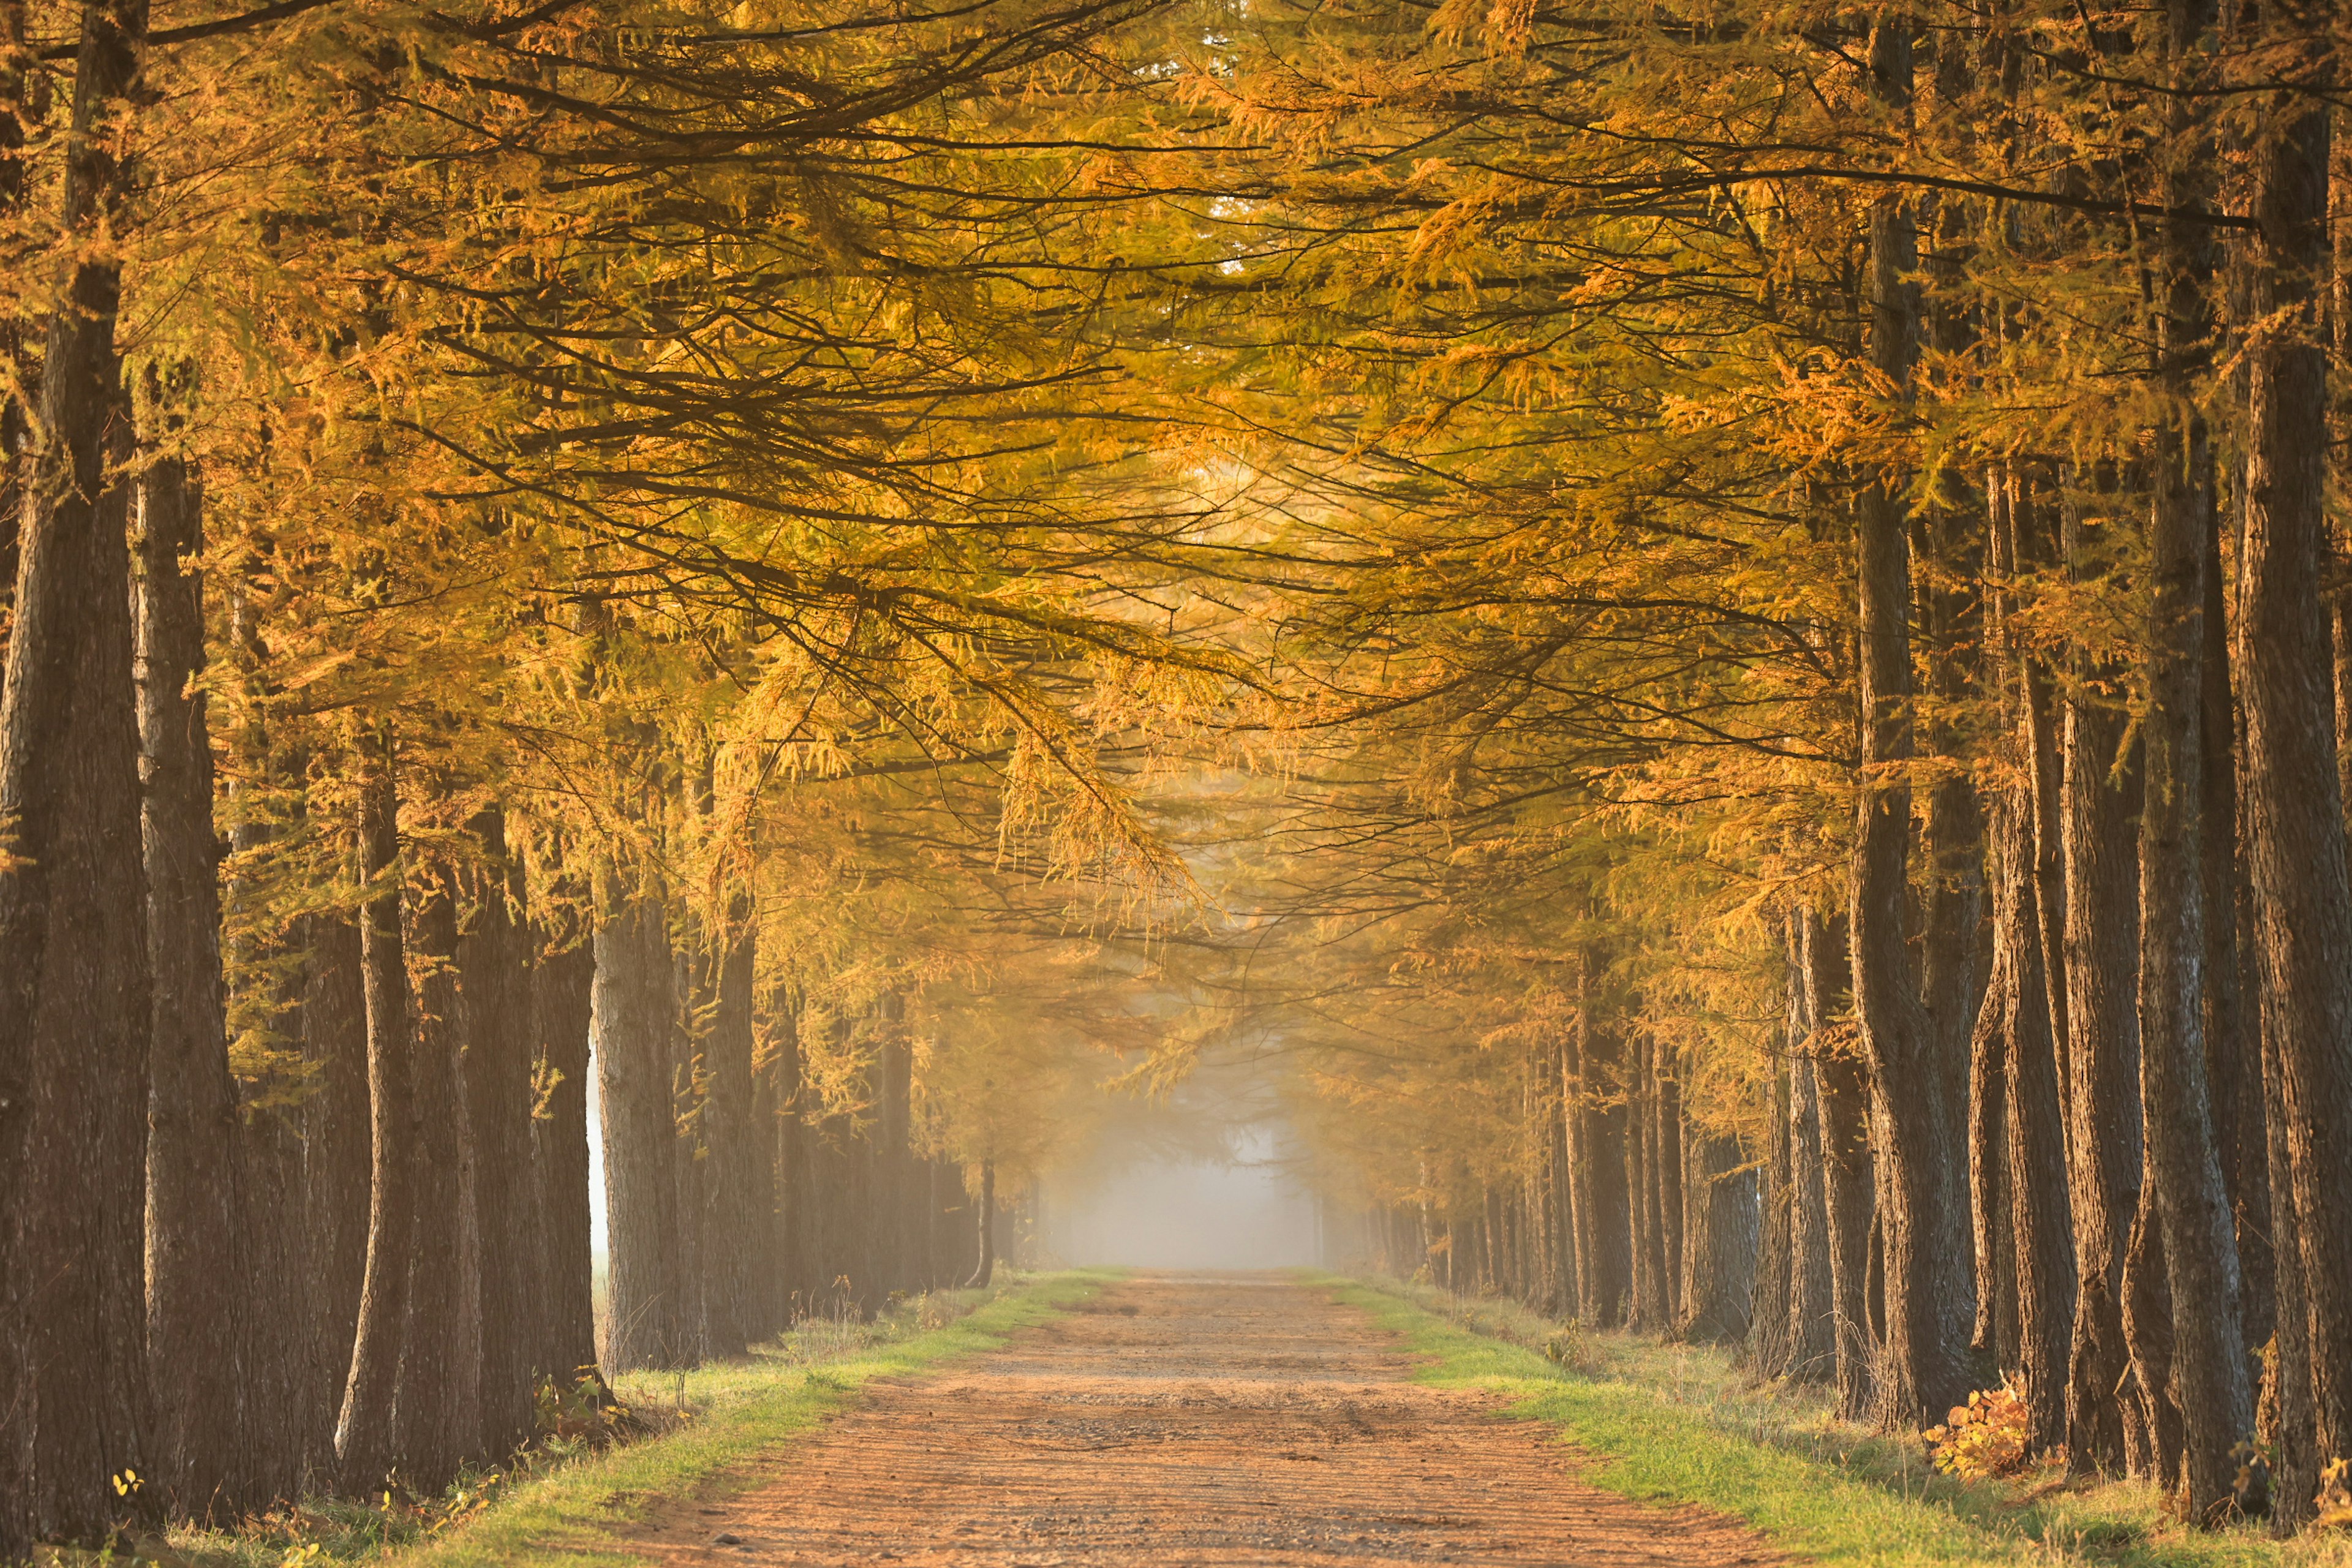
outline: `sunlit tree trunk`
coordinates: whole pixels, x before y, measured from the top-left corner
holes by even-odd
[[[594,1372],[598,1359],[594,1334],[591,1155],[587,1107],[595,965],[593,942],[579,939],[570,947],[551,952],[548,933],[533,930],[534,943],[541,952],[531,972],[532,1027],[537,1043],[536,1077],[541,1104],[531,1128],[533,1169],[542,1225],[539,1246],[541,1341],[533,1364],[565,1385]]]
[[[992,1160],[982,1160],[976,1217],[978,1238],[979,1261],[972,1275],[967,1283],[969,1288],[985,1288],[992,1282],[997,1256],[994,1220],[996,1207],[994,1163]]]
[[[1909,623],[1909,545],[1904,476],[1888,472],[1865,488],[1857,508],[1861,771],[1851,902],[1856,1015],[1871,1074],[1885,1254],[1887,1385],[1882,1404],[1890,1423],[1917,1425],[1939,1416],[1968,1392],[1965,1351],[1972,1315],[1963,1121],[1948,1090],[1958,1074],[1943,1058],[1947,1038],[1927,1009],[1907,942],[1912,795],[1902,770],[1916,755]],[[1889,195],[1873,208],[1870,237],[1870,358],[1877,371],[1897,388],[1910,384],[1919,335],[1916,219],[1901,198]],[[1869,47],[1874,97],[1897,119],[1910,115],[1913,68],[1910,18],[1891,10],[1878,15]]]
[[[2320,593],[2326,553],[2326,366],[2317,284],[2327,262],[2326,207],[2331,125],[2326,106],[2293,91],[2278,96],[2256,156],[2261,259],[2257,308],[2276,324],[2253,349],[2247,526],[2242,580],[2242,679],[2247,724],[2244,793],[2264,1047],[2275,1059],[2270,1115],[2280,1122],[2286,1170],[2273,1163],[2274,1235],[2283,1249],[2290,1234],[2297,1247],[2315,1454],[2325,1458],[2352,1455],[2352,885],[2346,869],[2346,828],[2335,752],[2328,635]],[[2328,13],[2320,7],[2263,7],[2276,42],[2315,62],[2324,57]],[[2277,1259],[2283,1377],[2287,1372],[2288,1261]]]
[[[62,222],[73,262],[44,348],[39,447],[28,467],[0,720],[0,816],[10,828],[10,857],[0,869],[0,1383],[14,1409],[0,1451],[0,1553],[19,1553],[34,1540],[95,1542],[127,1509],[111,1478],[152,1468],[142,1253],[152,995],[141,829],[138,714],[132,681],[127,482],[108,469],[130,452],[127,402],[115,336],[121,288],[120,250],[100,239],[123,211],[131,184],[112,123],[139,101],[145,0],[95,0],[81,6],[70,130],[65,144]]]
[[[526,919],[521,867],[508,843],[504,813],[483,813],[470,825],[483,858],[481,873],[470,879],[471,906],[455,952],[464,1021],[463,1085],[474,1151],[474,1204],[478,1248],[481,1421],[470,1452],[501,1461],[532,1435],[536,1376],[571,1369],[541,1364],[539,1330],[544,1292],[553,1286],[541,1258],[547,1225],[533,1169],[533,1073],[538,1044],[532,1010],[533,946]]]
[[[681,1367],[692,1362],[682,1317],[675,1116],[672,1099],[673,963],[662,907],[655,898],[623,888],[608,875],[605,917],[594,937],[593,1034],[601,1118],[609,1253],[608,1325],[604,1363],[611,1372]]]
[[[362,931],[347,918],[321,914],[307,919],[308,952],[297,1018],[303,1060],[313,1076],[311,1091],[302,1104],[302,1187],[313,1321],[303,1327],[308,1363],[303,1467],[329,1485],[335,1473],[335,1430],[352,1360],[364,1282],[370,1221],[372,1175],[369,1035]]]
[[[2068,1453],[2075,1468],[2113,1472],[2125,1462],[2124,1434],[2115,1393],[2130,1360],[2123,1331],[2124,1265],[2139,1193],[2142,1155],[2137,1074],[2138,879],[2136,824],[2140,795],[2139,753],[2117,703],[2086,689],[2090,679],[2113,678],[2114,672],[2084,668],[2064,707],[2062,797],[2063,858],[2069,1190],[2078,1293],[2070,1347]],[[2071,563],[2082,556],[2081,524],[2070,511],[2063,525],[2065,554]],[[2031,518],[2021,496],[2018,526],[2021,559]]]
[[[214,768],[204,693],[188,689],[205,664],[201,577],[183,563],[201,550],[201,490],[180,458],[156,458],[138,483],[135,655],[143,763],[142,816],[154,983],[146,1184],[147,1351],[152,1365],[173,1369],[156,1384],[156,1477],[180,1509],[202,1518],[241,1505],[246,1479],[247,1390],[259,1368],[246,1365],[248,1279],[245,1237],[240,1232],[237,1094],[228,1066],[217,869],[221,848],[213,821]]]
[[[410,1263],[415,1227],[414,1160],[420,1134],[414,1085],[415,1031],[403,935],[394,745],[389,730],[377,731],[358,741],[360,869],[368,892],[360,918],[366,1022],[370,1143],[368,1224],[362,1281],[335,1442],[342,1489],[362,1493],[375,1489],[406,1458],[394,1414],[409,1308]]]
[[[455,1478],[460,1466],[478,1454],[482,1427],[481,1241],[477,1216],[476,1143],[465,1079],[470,1021],[468,1001],[459,986],[456,868],[435,865],[414,903],[414,940],[417,956],[415,1165],[415,1222],[410,1245],[409,1321],[395,1409],[405,1448],[404,1474],[410,1484],[436,1491]]]

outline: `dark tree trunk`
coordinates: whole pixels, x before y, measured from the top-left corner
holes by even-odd
[[[362,930],[350,921],[321,914],[308,921],[309,952],[299,1016],[302,1056],[314,1073],[312,1091],[302,1105],[303,1198],[312,1272],[310,1296],[316,1320],[301,1326],[308,1355],[303,1463],[320,1487],[334,1484],[335,1429],[353,1360],[370,1235],[372,1171],[369,1034]]]
[[[570,1372],[571,1368],[541,1364],[540,1326],[548,1281],[540,1255],[546,1226],[533,1161],[533,1077],[538,1044],[532,1005],[533,942],[524,916],[521,867],[508,847],[503,813],[491,810],[471,825],[484,856],[485,873],[474,879],[471,916],[457,944],[456,967],[463,1002],[465,1103],[474,1152],[474,1211],[478,1247],[481,1423],[471,1450],[494,1461],[504,1459],[531,1436],[535,1419],[534,1393],[539,1373]]]
[[[1666,1327],[1679,1323],[1685,1309],[1679,1285],[1684,1276],[1684,1120],[1680,1084],[1662,1046],[1657,1051],[1655,1089],[1657,1205],[1665,1253],[1664,1287]]]
[[[1880,1211],[1885,1235],[1887,1384],[1881,1404],[1889,1423],[1916,1425],[1939,1417],[1969,1392],[1965,1353],[1971,1315],[1964,1121],[1948,1090],[1958,1073],[1945,1057],[1952,1040],[1927,1011],[1907,944],[1912,800],[1899,767],[1916,755],[1911,699],[1908,539],[1902,475],[1890,472],[1864,490],[1857,519],[1863,780],[1858,803],[1851,908],[1856,1014],[1873,1087]],[[1872,362],[1894,385],[1908,386],[1918,342],[1916,220],[1900,197],[1886,197],[1872,212],[1870,244]],[[1873,31],[1870,63],[1874,96],[1899,112],[1909,112],[1913,70],[1910,23],[1889,13]]]
[[[475,1146],[464,1078],[469,1020],[458,980],[458,933],[454,868],[441,866],[415,901],[414,945],[418,954],[417,1033],[414,1084],[417,1132],[415,1184],[416,1221],[410,1247],[410,1315],[396,1406],[406,1451],[403,1479],[429,1493],[443,1489],[478,1451],[483,1428],[480,1247],[476,1215]]]
[[[878,1308],[891,1292],[908,1289],[912,1285],[910,1205],[911,1044],[904,1028],[902,1001],[895,992],[885,997],[877,1020],[880,1038],[874,1068],[877,1113],[874,1133],[873,1194],[874,1305]]]
[[[2144,1170],[2139,1201],[2134,1217],[2122,1275],[2122,1325],[2130,1360],[2130,1374],[2125,1385],[2123,1417],[2127,1468],[2137,1477],[2157,1480],[2168,1492],[2179,1485],[2182,1456],[2181,1418],[2176,1397],[2172,1319],[2160,1223],[2157,1216],[2151,1183]]]
[[[1659,1184],[1654,1170],[1657,1161],[1654,1105],[1656,1084],[1651,1041],[1637,1037],[1628,1052],[1626,1100],[1625,1170],[1632,1235],[1633,1277],[1627,1327],[1640,1332],[1660,1332],[1669,1325],[1664,1287],[1666,1258],[1658,1205]]]
[[[2346,826],[2336,763],[2328,633],[2320,594],[2326,552],[2326,358],[2315,285],[2329,259],[2326,231],[2330,112],[2316,98],[2282,94],[2257,155],[2262,311],[2279,324],[2252,351],[2249,501],[2242,591],[2242,671],[2247,726],[2244,795],[2265,1049],[2275,1050],[2289,1186],[2306,1322],[2316,1454],[2352,1456],[2352,880],[2347,880]],[[2326,16],[2313,11],[2308,38],[2291,36],[2303,16],[2281,14],[2282,42],[2322,58]]]
[[[374,1491],[406,1458],[394,1411],[409,1308],[410,1261],[416,1219],[413,1160],[420,1145],[415,1077],[415,1034],[402,931],[402,893],[394,742],[388,731],[363,737],[360,746],[360,866],[368,894],[361,916],[370,1116],[369,1218],[362,1290],[335,1442],[342,1489],[352,1494]]]
[[[802,1064],[798,998],[788,995],[780,999],[774,1014],[775,1038],[770,1068],[777,1110],[773,1130],[776,1174],[774,1203],[780,1321],[786,1326],[812,1302],[819,1287],[814,1198],[814,1151]]]
[[[982,1289],[992,1284],[997,1257],[993,1221],[996,1208],[994,1165],[992,1160],[982,1160],[977,1209],[979,1261],[967,1288]]]
[[[1748,1333],[1759,1238],[1756,1172],[1744,1159],[1737,1139],[1692,1122],[1687,1132],[1685,1244],[1681,1315],[1676,1328],[1680,1337],[1696,1342],[1737,1344]],[[1547,1313],[1556,1310],[1549,1300],[1541,1305]]]
[[[153,988],[146,1186],[147,1352],[151,1365],[171,1371],[156,1382],[154,1459],[158,1479],[179,1510],[202,1519],[246,1501],[247,1387],[256,1369],[246,1366],[249,1279],[244,1237],[238,1232],[238,1105],[227,1058],[218,867],[222,847],[213,823],[214,767],[204,695],[188,689],[205,663],[201,579],[182,563],[201,550],[200,491],[179,458],[156,458],[140,482],[135,655],[144,765],[143,826]]]
[[[706,1034],[715,1005],[716,965],[699,922],[688,916],[673,949],[672,989],[667,1040],[673,1136],[670,1145],[677,1230],[677,1310],[680,1365],[695,1365],[709,1355],[707,1273],[710,1196],[705,1182]]]
[[[1827,1383],[1834,1377],[1836,1344],[1832,1266],[1817,1064],[1810,1054],[1793,1057],[1790,1066],[1791,1213],[1789,1359],[1785,1375],[1801,1382]],[[1806,1050],[1812,1049],[1820,1036],[1809,1033]],[[1812,1009],[1809,997],[1806,1015],[1811,1022]]]
[[[1555,1037],[1542,1055],[1549,1077],[1542,1107],[1547,1144],[1545,1198],[1553,1242],[1551,1291],[1544,1310],[1555,1318],[1571,1318],[1576,1311],[1577,1244],[1571,1143],[1573,1094],[1566,1040]],[[1748,1304],[1744,1300],[1738,1310],[1740,1322],[1748,1322]]]
[[[1812,1076],[1823,1194],[1824,1239],[1830,1283],[1829,1309],[1833,1338],[1833,1366],[1841,1415],[1855,1420],[1866,1418],[1874,1409],[1878,1353],[1867,1299],[1874,1197],[1866,1121],[1869,1092],[1866,1075],[1845,1034],[1832,1024],[1850,1002],[1849,943],[1841,921],[1825,927],[1810,908],[1798,910],[1790,931]]]
[[[1588,1012],[1580,1018],[1580,1037],[1579,1100],[1582,1122],[1582,1152],[1591,1199],[1587,1215],[1580,1217],[1580,1257],[1588,1262],[1580,1283],[1580,1315],[1588,1324],[1612,1328],[1624,1322],[1633,1284],[1633,1253],[1627,1174],[1627,1113],[1622,1078],[1622,1045],[1612,1020],[1592,1018]]]
[[[2273,1448],[2273,1523],[2278,1534],[2291,1534],[2313,1519],[2323,1457],[2316,1448],[2310,1322],[2304,1283],[2298,1213],[2293,1198],[2291,1156],[2282,1111],[2284,1091],[2276,1050],[2266,1034],[2262,1044],[2264,1087],[2269,1107],[2266,1128],[2276,1294],[2275,1328],[2262,1413],[2262,1437]]]
[[[2070,1349],[2067,1452],[2074,1467],[2112,1473],[2125,1459],[2116,1392],[2130,1359],[2122,1330],[2124,1260],[2137,1194],[2142,1156],[2137,1087],[2138,883],[2134,824],[2140,805],[2137,748],[2124,755],[2127,727],[2120,710],[2081,693],[2066,704],[2063,782],[2065,910],[2069,1186],[2078,1293]]]
[[[2018,1289],[2011,1212],[2007,1087],[2010,1035],[2003,1023],[2016,978],[2001,936],[2005,902],[2016,897],[2007,879],[2014,873],[2001,859],[2003,802],[1997,796],[1991,804],[1993,856],[1990,872],[1996,935],[1992,967],[1981,1020],[1972,1040],[1969,1112],[1969,1161],[1976,1283],[1976,1317],[1970,1345],[2005,1369],[2016,1365],[2018,1348]]]
[[[1791,1356],[1790,1304],[1793,1274],[1794,1183],[1790,1150],[1791,1098],[1788,1058],[1777,1062],[1768,1087],[1765,1114],[1767,1146],[1760,1163],[1759,1252],[1751,1307],[1752,1333],[1748,1347],[1750,1363],[1759,1378],[1780,1377],[1788,1371]],[[1802,1038],[1795,955],[1791,952],[1789,1037],[1792,1046]]]
[[[609,1370],[671,1369],[692,1364],[682,1318],[671,1039],[674,1024],[672,961],[662,907],[651,897],[621,895],[615,889],[609,914],[594,941],[593,1037],[600,1103],[608,1236],[608,1331],[603,1362]]]
[[[2239,934],[2248,917],[2246,890],[2238,847],[2243,830],[2237,802],[2236,758],[2242,742],[2231,690],[2219,507],[2207,508],[2209,536],[2203,564],[2203,659],[2200,669],[2201,783],[2200,886],[2205,915],[2204,1050],[2216,1147],[2228,1190],[2241,1262],[2245,1336],[2252,1345],[2268,1342],[2274,1323],[2266,1136],[2259,1037],[2243,983],[2247,952]]]
[[[772,1023],[763,1033],[755,1009],[751,1108],[745,1134],[750,1141],[750,1184],[744,1199],[750,1230],[740,1244],[745,1248],[750,1331],[754,1339],[764,1339],[789,1326],[788,1289],[785,1283],[785,1218],[782,1199],[787,1166],[783,1158],[782,1104],[780,1099],[779,1043]]]
[[[533,1027],[538,1053],[539,1112],[532,1125],[532,1156],[543,1226],[541,1237],[541,1340],[533,1364],[567,1385],[595,1373],[597,1360],[594,1329],[591,1155],[587,1112],[593,1005],[596,970],[593,942],[583,941],[562,951],[548,952],[542,936],[541,956],[531,973]]]
[[[131,178],[116,162],[119,136],[98,132],[137,101],[146,0],[95,0],[81,6],[71,134],[66,144],[63,224],[73,261],[66,303],[51,320],[43,363],[42,447],[30,465],[0,716],[0,815],[13,823],[12,857],[0,871],[0,1382],[15,1405],[0,1447],[0,1556],[21,1553],[32,1541],[97,1542],[127,1510],[110,1478],[152,1468],[142,1252],[152,995],[141,826],[138,716],[132,681],[126,484],[107,471],[130,447],[121,368],[114,340],[121,289],[119,252],[94,240],[122,210]]]
[[[759,1253],[757,1239],[769,1226],[756,1173],[753,1123],[755,1025],[752,1011],[754,952],[748,905],[738,903],[717,956],[715,1006],[705,1045],[709,1092],[702,1115],[707,1150],[704,1184],[709,1194],[706,1257],[708,1354],[727,1357],[742,1357],[758,1331],[753,1270]]]
[[[2157,1216],[2161,1226],[2173,1320],[2175,1395],[2183,1421],[2187,1517],[2208,1521],[2231,1497],[2239,1464],[2231,1450],[2252,1428],[2252,1400],[2242,1318],[2234,1220],[2210,1124],[2206,1054],[2203,749],[2229,739],[2202,732],[2206,555],[2213,535],[2212,459],[2202,418],[2186,417],[2163,424],[2155,436],[2155,493],[2149,537],[2148,704],[2142,724],[2147,776],[2139,846],[2142,913],[2139,987],[2143,1122]],[[2213,242],[2210,227],[2184,216],[2164,225],[2157,378],[2172,406],[2188,407],[2209,354]],[[2189,100],[2173,100],[2166,174],[2167,207],[2188,215],[2207,205],[2213,150],[2194,135]],[[2168,47],[2175,84],[2189,89],[2212,17],[2201,0],[2172,0]]]
[[[2066,1186],[2064,1115],[2039,898],[2039,734],[2031,666],[2013,640],[2009,620],[2011,586],[2021,561],[2016,496],[1997,493],[1989,563],[1995,586],[1990,598],[2002,710],[2016,779],[1995,793],[1991,811],[1995,874],[1993,932],[1995,982],[1986,999],[1979,1033],[1997,1043],[1979,1045],[1978,1095],[2002,1106],[1999,1226],[1988,1258],[2003,1266],[1979,1279],[1980,1292],[2000,1292],[1993,1318],[2001,1367],[2014,1370],[2028,1412],[2029,1442],[2037,1452],[2061,1447],[2066,1436],[2068,1350],[2074,1310],[2075,1281]]]

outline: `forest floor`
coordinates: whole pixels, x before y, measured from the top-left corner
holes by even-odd
[[[1121,1280],[1060,1319],[1021,1333],[1003,1349],[919,1380],[870,1383],[857,1405],[775,1465],[760,1485],[719,1502],[683,1499],[656,1509],[630,1534],[662,1568],[721,1568],[772,1563],[1028,1568],[1198,1565],[1579,1564],[1580,1568],[1724,1568],[1776,1556],[1752,1530],[1696,1510],[1659,1510],[1578,1480],[1578,1459],[1542,1422],[1498,1418],[1496,1395],[1416,1384],[1419,1358],[1328,1290],[1278,1276],[1139,1276]]]

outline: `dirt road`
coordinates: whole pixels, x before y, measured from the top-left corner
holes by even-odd
[[[1113,1285],[1080,1311],[1021,1336],[995,1354],[915,1382],[869,1384],[857,1405],[782,1460],[751,1491],[718,1506],[679,1502],[656,1514],[639,1542],[670,1568],[742,1568],[748,1564],[957,1564],[961,1568],[1172,1568],[1187,1564],[1574,1564],[1580,1568],[1695,1568],[1772,1562],[1770,1551],[1742,1527],[1691,1510],[1664,1513],[1577,1483],[1569,1455],[1534,1423],[1498,1419],[1484,1396],[1412,1384],[1412,1363],[1358,1312],[1285,1279],[1265,1277],[1142,1276]]]

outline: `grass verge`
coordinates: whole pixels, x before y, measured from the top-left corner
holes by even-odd
[[[1514,1414],[1549,1423],[1590,1457],[1589,1479],[1605,1489],[1644,1502],[1698,1505],[1746,1520],[1787,1552],[1825,1563],[1921,1568],[1964,1563],[2115,1564],[2126,1568],[2352,1568],[2352,1542],[2340,1534],[2275,1542],[2258,1523],[2199,1533],[2164,1516],[2156,1489],[2139,1483],[2069,1486],[2049,1474],[2024,1484],[1961,1481],[1935,1472],[1917,1440],[1897,1440],[1836,1419],[1820,1392],[1757,1382],[1721,1350],[1623,1334],[1580,1331],[1500,1301],[1466,1301],[1425,1287],[1317,1275],[1316,1280],[1429,1360],[1419,1380],[1436,1386],[1482,1389],[1507,1397]]]
[[[999,1346],[1012,1334],[1080,1304],[1118,1276],[1116,1270],[1076,1270],[1018,1279],[985,1292],[950,1292],[912,1301],[875,1324],[807,1322],[779,1342],[760,1347],[750,1359],[675,1373],[616,1378],[615,1392],[659,1430],[657,1435],[578,1456],[542,1456],[525,1472],[469,1477],[426,1515],[432,1522],[403,1528],[394,1507],[320,1503],[293,1511],[292,1528],[265,1521],[235,1534],[189,1534],[173,1540],[173,1557],[203,1568],[323,1568],[359,1560],[404,1568],[625,1568],[644,1561],[614,1531],[643,1518],[656,1501],[685,1495],[722,1497],[758,1482],[750,1462],[819,1424],[872,1378],[910,1374]]]

